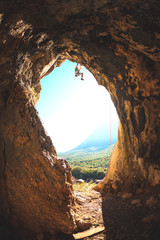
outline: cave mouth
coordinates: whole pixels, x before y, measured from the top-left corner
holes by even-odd
[[[57,68],[56,68],[48,75],[41,80],[41,84],[42,90],[38,101],[36,107],[46,130],[51,138],[56,149],[59,157],[65,158],[69,163],[71,165],[74,185],[74,190],[87,191],[93,186],[105,177],[106,170],[108,166],[113,147],[117,140],[118,130],[118,117],[115,108],[107,90],[103,86],[99,86],[95,78],[86,68],[82,66],[81,71],[84,77],[84,81],[82,81],[80,77],[75,78],[74,73],[76,64],[67,60]],[[88,182],[85,185],[82,181]]]
[[[33,90],[39,94],[40,90],[40,80],[52,69],[66,59],[85,65],[95,77],[98,83],[108,90],[116,107],[120,122],[117,142],[115,145],[105,179],[99,187],[99,191],[105,193],[110,189],[114,192],[143,192],[150,187],[160,186],[160,162],[159,139],[160,134],[159,119],[160,107],[159,88],[160,71],[159,20],[160,5],[156,0],[136,1],[85,1],[63,1],[62,6],[56,0],[32,1],[11,1],[7,0],[0,2],[1,11],[0,20],[2,37],[0,41],[1,46],[0,71],[1,86],[0,103],[1,116],[0,121],[0,162],[1,181],[0,188],[0,212],[4,213],[4,218],[9,228],[14,227],[14,234],[22,233],[24,228],[36,235],[33,239],[38,239],[36,234],[58,232],[72,234],[76,228],[76,222],[74,216],[74,199],[71,182],[70,168],[64,159],[59,159],[50,138],[46,133],[37,114],[32,99],[35,95]],[[119,224],[117,231],[124,231]],[[116,223],[120,222],[121,216],[120,214]],[[110,224],[114,215],[111,213]],[[137,224],[131,232],[136,230]]]
[[[107,91],[103,86],[99,86],[96,80],[90,72],[83,67],[82,68],[84,76],[84,82],[82,82],[80,78],[75,78],[74,73],[75,63],[65,61],[59,67],[54,69],[51,73],[41,80],[41,84],[42,88],[40,97],[36,107],[39,113],[45,128],[51,138],[56,149],[56,139],[52,138],[49,127],[47,129],[47,117],[52,124],[55,126],[56,131],[61,122],[65,122],[67,117],[70,117],[70,122],[73,118],[76,123],[75,128],[73,126],[73,122],[68,126],[64,126],[67,128],[72,127],[74,132],[76,132],[76,128],[81,128],[81,133],[85,121],[89,125],[85,126],[86,131],[95,117],[95,127],[93,124],[93,128],[84,139],[84,141],[68,151],[57,151],[58,157],[67,159],[71,167],[73,188],[76,204],[78,206],[78,216],[77,225],[81,231],[85,230],[92,226],[96,228],[98,226],[102,229],[104,228],[102,212],[102,198],[100,194],[92,189],[105,177],[110,158],[111,150],[117,139],[118,131],[118,117],[114,106]],[[54,113],[61,112],[63,113],[57,115],[57,120],[54,124],[54,116],[56,119],[56,114],[52,116],[50,115],[54,108],[56,109]],[[58,132],[63,131],[64,127],[61,125]],[[86,139],[88,145],[81,147]],[[61,101],[59,105],[56,105],[57,101]],[[71,111],[68,107],[69,103],[71,106]],[[64,74],[55,73],[56,69],[60,73]],[[48,100],[43,103],[43,98]],[[68,135],[72,135],[73,134],[67,131]],[[104,237],[104,232],[99,235]],[[63,134],[59,137],[63,139]],[[42,109],[39,103],[43,105]],[[74,110],[76,106],[78,111]],[[111,119],[114,119],[111,125]],[[77,176],[77,170],[80,170],[78,174]],[[50,111],[46,111],[48,107]]]

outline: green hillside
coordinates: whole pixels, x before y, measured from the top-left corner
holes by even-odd
[[[109,160],[109,154],[110,150],[109,147],[105,149],[98,148],[92,147],[93,148],[89,148],[81,150],[74,150],[62,153],[58,153],[58,157],[62,157],[66,159],[68,161],[72,168],[72,175],[77,178],[81,178],[85,180],[93,178],[94,179],[101,179],[105,176],[106,170],[108,166]],[[111,152],[113,149],[114,143],[111,147]]]

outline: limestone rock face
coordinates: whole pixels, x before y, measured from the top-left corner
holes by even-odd
[[[74,207],[74,200],[72,193],[71,169],[66,160],[57,158],[56,151],[52,144],[50,137],[45,132],[35,109],[30,103],[23,103],[23,93],[20,88],[14,87],[14,95],[10,92],[6,105],[1,108],[1,118],[0,122],[1,130],[0,140],[1,166],[1,210],[4,217],[10,225],[15,228],[25,232],[25,228],[33,232],[37,233],[61,231],[67,233],[72,233],[75,228],[74,218],[74,214],[71,213]],[[1,104],[5,100],[1,98]]]
[[[35,104],[41,91],[40,80],[66,59],[80,63],[93,73],[99,84],[103,85],[110,93],[120,119],[119,136],[113,152],[109,168],[104,181],[98,188],[104,192],[110,185],[113,189],[120,190],[136,189],[159,184],[160,180],[160,75],[160,3],[156,0],[116,0],[100,1],[46,0],[25,1],[21,0],[1,0],[0,5],[0,112],[0,184],[1,198],[0,211],[3,221],[10,226],[16,228],[16,232],[20,234],[21,229],[38,234],[46,232],[58,232],[71,233],[76,229],[74,217],[74,202],[69,165],[64,159],[57,159],[56,151],[49,137],[44,130],[35,108]]]

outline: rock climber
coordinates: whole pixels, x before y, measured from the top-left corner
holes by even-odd
[[[82,75],[81,76],[81,80],[85,80],[83,78],[83,73],[80,72],[81,68],[81,64],[79,68],[78,67],[78,62],[75,68],[75,77]]]

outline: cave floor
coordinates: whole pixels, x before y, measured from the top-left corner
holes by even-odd
[[[87,222],[91,224],[91,229],[94,228],[101,226],[101,227],[105,225],[103,224],[102,207],[102,198],[100,194],[100,193],[97,192],[92,190],[88,192],[75,192],[75,196],[77,197],[77,200],[76,200],[79,205],[79,211],[80,217],[86,223],[85,225],[87,226]],[[93,236],[83,238],[86,240],[92,239],[93,240],[103,240],[105,237],[105,233],[103,232],[100,233]],[[84,227],[85,229],[85,226]]]
[[[153,240],[160,240],[160,189],[156,188],[151,190],[151,189],[144,193],[140,192],[134,195],[130,193],[116,194],[107,193],[102,197],[98,192],[92,191],[85,193],[76,192],[75,194],[77,197],[77,201],[79,205],[79,209],[81,212],[80,216],[83,220],[90,221],[92,225],[91,228],[94,228],[98,226],[105,226],[105,231],[96,235],[84,238],[84,240],[140,240],[144,239]]]
[[[105,238],[103,239],[110,240],[140,240],[144,239],[153,240],[160,240],[160,194],[158,189],[157,189],[147,193],[139,193],[135,195],[128,193],[116,195],[112,194],[108,194],[103,198],[102,205],[102,209],[105,228],[106,229],[105,234]]]
[[[85,240],[146,240],[160,240],[160,188],[156,188],[144,193],[140,192],[136,194],[126,193],[106,193],[105,196],[101,196],[100,193],[96,192],[92,190],[87,192],[75,192],[75,197],[77,205],[77,219],[79,219],[79,228],[83,231],[96,228],[96,227],[105,226],[105,230],[102,232],[92,236],[83,238]],[[41,239],[46,240],[73,240],[75,239],[73,235],[56,234],[51,236],[45,236]],[[6,237],[5,240],[9,240]]]
[[[105,231],[93,236],[82,238],[85,240],[141,240],[145,239],[150,240],[160,240],[160,189],[153,189],[149,191],[144,193],[140,192],[134,195],[130,193],[116,194],[106,193],[105,196],[101,196],[98,192],[92,191],[84,193],[80,192],[75,192],[75,196],[77,197],[77,201],[79,214],[79,218],[91,223],[91,227],[89,228],[94,228],[98,226],[105,226]],[[74,240],[74,236],[64,236],[58,240]],[[85,231],[85,224],[84,229]]]

